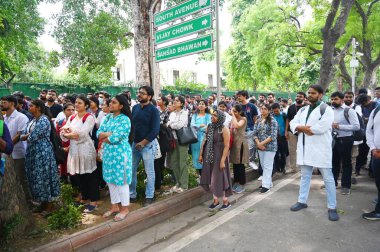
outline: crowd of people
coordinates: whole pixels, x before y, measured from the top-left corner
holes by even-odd
[[[358,183],[357,178],[364,169],[368,169],[369,175],[374,178],[380,196],[380,108],[380,87],[375,88],[375,99],[371,98],[366,89],[360,89],[356,96],[351,92],[333,92],[330,96],[330,102],[323,102],[324,91],[320,85],[311,85],[306,92],[298,92],[295,100],[275,97],[273,93],[259,95],[257,99],[244,90],[239,91],[232,97],[222,95],[218,103],[216,93],[204,98],[200,95],[160,95],[154,100],[154,90],[149,86],[143,86],[138,89],[137,100],[133,100],[129,91],[113,96],[104,91],[86,94],[59,94],[54,90],[43,90],[37,99],[31,100],[20,91],[1,98],[3,118],[0,122],[0,150],[3,154],[0,165],[0,175],[5,173],[4,158],[12,159],[17,179],[25,193],[26,201],[39,206],[36,210],[44,216],[50,215],[54,208],[53,202],[60,196],[60,182],[69,183],[78,188],[79,193],[75,200],[76,204],[84,206],[84,212],[90,213],[97,210],[101,190],[108,188],[112,207],[102,215],[106,217],[114,216],[115,221],[124,220],[129,212],[128,205],[137,202],[137,172],[142,161],[146,176],[144,208],[155,201],[155,193],[162,188],[164,169],[170,169],[176,184],[170,189],[170,193],[181,193],[189,189],[189,172],[187,164],[188,156],[192,157],[192,165],[199,175],[199,185],[213,194],[213,201],[209,209],[227,210],[231,205],[228,196],[245,192],[246,176],[246,166],[259,171],[261,184],[259,193],[268,193],[273,186],[272,177],[275,172],[287,174],[301,170],[301,177],[298,201],[289,209],[296,211],[306,208],[313,169],[322,175],[327,196],[328,218],[332,221],[338,220],[336,193],[339,188],[342,195],[350,195],[352,184]],[[375,211],[363,214],[363,219],[380,220],[380,205],[377,197]],[[230,165],[233,172],[233,182],[231,176]]]

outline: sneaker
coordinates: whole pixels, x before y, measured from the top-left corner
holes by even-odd
[[[130,203],[137,203],[138,202],[137,198],[130,198]]]
[[[181,188],[180,186],[178,189],[173,192],[178,193],[183,193],[186,189]]]
[[[231,207],[231,205],[229,201],[226,205],[224,203],[220,209],[220,211],[226,210],[227,209]]]
[[[290,210],[296,212],[294,211],[298,211],[300,210],[308,207],[308,205],[304,203],[297,202],[297,203],[291,206]]]
[[[372,201],[372,203],[376,205],[377,203],[378,205],[378,198],[374,198]]]
[[[264,194],[270,191],[270,189],[263,187],[262,186],[259,192],[260,194]]]
[[[233,192],[235,192],[237,187],[240,185],[238,184],[233,184],[232,189]]]
[[[214,204],[214,202],[209,206],[209,210],[213,210],[217,208],[220,204],[219,202],[216,204]]]
[[[254,170],[258,170],[258,166],[253,162],[249,162],[249,166]]]
[[[328,212],[328,219],[331,221],[337,221],[339,220],[339,216],[336,209],[329,209]]]
[[[245,192],[245,188],[242,186],[241,185],[237,185],[237,186],[234,192],[238,194]]]
[[[87,204],[89,205],[85,205],[85,208],[83,212],[86,213],[90,213],[96,210],[98,206],[96,204],[95,206],[93,205]]]
[[[262,176],[261,175],[258,179],[258,181],[261,181],[262,180]]]
[[[341,190],[341,194],[344,195],[349,195],[351,190],[348,188],[342,188]]]
[[[146,207],[152,204],[154,200],[154,198],[146,198],[144,203],[143,206],[144,207]]]
[[[358,183],[356,178],[354,177],[352,177],[351,181],[351,185],[352,184],[354,185]]]
[[[367,213],[362,214],[362,216],[364,219],[371,220],[380,220],[380,213],[378,213],[374,211],[373,212]]]

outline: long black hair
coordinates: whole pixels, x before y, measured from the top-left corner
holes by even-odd
[[[267,104],[263,104],[262,107],[265,107],[268,111],[268,115],[265,120],[266,125],[267,124],[271,124],[272,120],[271,109],[271,105]]]
[[[115,98],[122,106],[123,104],[122,110],[121,108],[121,113],[127,116],[131,119],[132,117],[129,103],[128,98],[124,95],[118,94],[120,95],[116,95]]]
[[[32,100],[31,103],[32,104],[37,107],[40,108],[41,114],[47,116],[50,120],[52,117],[52,116],[49,108],[45,106],[44,102],[42,100],[34,99],[36,100]]]
[[[205,113],[211,114],[210,113],[210,111],[205,100],[203,99],[202,99],[198,101],[198,106],[200,102],[203,102],[205,105]],[[196,113],[199,114],[200,110],[199,112],[199,108],[197,108]]]
[[[246,117],[242,107],[242,105],[238,104],[234,105],[233,107],[236,111],[236,113],[237,111],[239,115],[243,117]]]

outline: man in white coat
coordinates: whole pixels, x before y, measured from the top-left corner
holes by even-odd
[[[297,154],[297,163],[301,170],[301,177],[298,202],[291,207],[291,211],[298,211],[307,207],[306,203],[308,198],[310,187],[312,172],[314,167],[318,168],[322,174],[326,190],[327,197],[328,217],[330,221],[336,221],[340,219],[336,210],[336,190],[335,183],[332,171],[332,126],[334,119],[334,114],[332,108],[320,101],[323,96],[323,88],[319,85],[311,85],[308,90],[308,100],[311,104],[299,110],[294,118],[290,123],[290,128],[293,133],[298,133]]]

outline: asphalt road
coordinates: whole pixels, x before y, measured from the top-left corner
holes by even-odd
[[[299,185],[299,174],[291,174],[280,178],[274,182],[274,186],[269,193],[260,195],[257,190],[260,182],[254,181],[247,184],[247,192],[242,195],[234,195],[231,200],[236,201],[231,208],[225,211],[209,212],[207,208],[211,201],[193,208],[151,228],[126,239],[103,250],[108,252],[113,251],[214,251],[336,251],[380,251],[380,221],[368,221],[361,218],[363,212],[372,211],[374,206],[372,200],[377,196],[374,181],[365,175],[358,178],[358,184],[353,186],[351,195],[344,196],[340,194],[340,189],[337,190],[338,209],[341,219],[337,222],[330,222],[327,217],[326,198],[325,190],[319,188],[323,183],[321,176],[313,176],[312,185],[309,197],[308,208],[297,212],[290,212],[289,207],[297,201]]]

